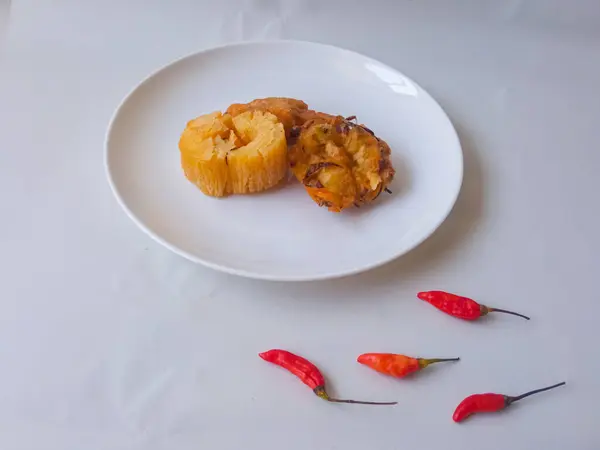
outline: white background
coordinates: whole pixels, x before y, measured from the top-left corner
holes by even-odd
[[[594,449],[600,447],[598,361],[600,186],[600,4],[596,0],[563,2],[557,0],[449,1],[154,1],[2,0],[0,98],[0,449],[37,449],[292,449]],[[426,88],[448,112],[459,133],[467,160],[463,191],[451,216],[433,237],[404,258],[367,274],[329,282],[288,284],[260,282],[223,275],[188,262],[149,240],[122,212],[110,193],[103,169],[103,137],[112,111],[131,87],[156,68],[196,50],[235,40],[289,38],[326,42],[359,51],[398,68]],[[256,353],[274,347],[286,348],[308,357],[323,368],[336,396],[400,401],[394,409],[323,403],[292,376],[260,360]],[[453,320],[415,298],[416,291],[441,288],[471,296],[484,303],[530,314],[532,321],[498,315],[474,324]],[[462,356],[461,363],[434,367],[409,380],[388,379],[354,363],[357,353],[385,350],[425,357]],[[460,426],[450,421],[454,407],[466,395],[478,392],[518,393],[566,379],[567,387],[522,401],[505,413],[476,417]]]

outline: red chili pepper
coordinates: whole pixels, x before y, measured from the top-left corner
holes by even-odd
[[[419,299],[426,301],[447,314],[466,320],[475,320],[492,312],[497,312],[509,314],[521,317],[530,321],[530,317],[511,311],[496,308],[492,308],[478,303],[472,299],[441,291],[429,291],[427,292],[419,292],[417,295]]]
[[[420,370],[433,363],[452,361],[458,361],[460,358],[436,359],[432,359],[414,358],[399,354],[381,353],[369,353],[360,355],[357,359],[358,362],[367,366],[381,373],[400,378]]]
[[[329,402],[346,403],[374,405],[394,405],[398,402],[376,402],[349,400],[332,398],[327,393],[325,389],[325,379],[317,367],[312,363],[306,359],[285,350],[274,349],[258,354],[264,360],[280,366],[286,369],[298,377],[301,381],[312,389],[317,396]]]
[[[492,393],[480,394],[475,394],[465,398],[457,407],[453,415],[454,422],[461,422],[473,414],[483,412],[493,412],[501,410],[509,406],[513,403],[531,395],[546,391],[567,384],[563,382],[548,387],[535,390],[526,393],[515,397]]]

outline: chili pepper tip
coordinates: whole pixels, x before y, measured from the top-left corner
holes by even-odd
[[[262,358],[264,360],[268,362],[274,362],[276,361],[278,356],[282,350],[274,349],[272,349],[267,351],[259,353],[258,356]]]
[[[425,301],[429,300],[431,297],[431,293],[429,292],[418,292],[417,295],[418,298]]]
[[[264,360],[268,361],[269,359],[268,352],[262,352],[258,354],[260,358],[261,357]]]

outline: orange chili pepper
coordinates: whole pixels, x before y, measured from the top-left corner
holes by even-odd
[[[387,353],[367,353],[360,355],[357,359],[358,362],[371,368],[381,373],[393,376],[399,378],[418,371],[433,363],[452,361],[459,361],[460,358],[430,359],[417,358],[409,357],[404,355]]]

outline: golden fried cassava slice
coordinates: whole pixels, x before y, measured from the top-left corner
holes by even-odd
[[[188,123],[180,139],[179,145],[181,156],[181,163],[186,177],[200,188],[207,195],[219,197],[231,194],[242,194],[263,191],[276,185],[285,175],[288,168],[286,142],[284,128],[275,115],[266,112],[250,110],[235,116],[216,112],[198,117]]]

